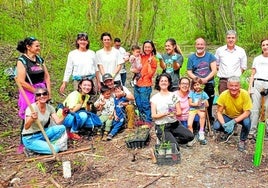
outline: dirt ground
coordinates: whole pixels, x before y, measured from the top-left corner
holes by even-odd
[[[221,143],[217,140],[217,136],[207,136],[208,140],[208,145],[201,145],[197,143],[191,148],[181,147],[181,163],[172,165],[158,165],[152,162],[152,150],[156,142],[156,137],[153,127],[150,132],[151,138],[149,145],[142,149],[130,149],[126,147],[125,140],[129,133],[134,131],[126,130],[118,135],[111,142],[103,141],[98,141],[98,137],[94,137],[93,141],[84,136],[82,141],[69,141],[69,151],[86,150],[67,154],[59,154],[58,159],[51,159],[47,158],[41,159],[39,154],[28,158],[23,154],[17,155],[16,151],[19,141],[18,136],[19,130],[17,125],[9,132],[8,136],[4,136],[7,131],[5,126],[1,126],[1,145],[4,147],[0,154],[0,187],[88,187],[135,187],[139,188],[152,187],[208,187],[212,188],[217,187],[268,187],[268,163],[267,159],[268,143],[266,142],[264,146],[264,154],[260,167],[254,167],[252,161],[255,143],[247,142],[247,152],[241,153],[237,149],[238,136],[233,136],[228,143]],[[71,160],[72,177],[68,179],[63,178],[62,160]],[[26,161],[33,158],[37,158],[34,160]]]
[[[41,158],[45,156],[35,155],[29,158],[22,154],[16,154],[16,150],[19,143],[19,133],[20,121],[17,117],[16,98],[12,101],[0,101],[1,108],[0,114],[0,187],[18,187],[22,188],[43,187],[63,187],[122,188],[156,188],[192,187],[207,188],[224,188],[232,187],[236,188],[245,187],[255,188],[268,187],[268,162],[267,158],[268,148],[268,141],[264,145],[264,151],[261,165],[258,167],[254,167],[252,162],[255,144],[247,141],[247,151],[242,153],[237,150],[237,144],[240,136],[233,136],[228,143],[221,143],[215,138],[218,136],[207,136],[208,141],[208,145],[201,145],[197,143],[191,148],[181,147],[181,163],[172,165],[158,165],[152,162],[152,150],[156,143],[156,137],[154,128],[151,129],[150,134],[151,139],[148,145],[142,149],[130,149],[126,147],[125,141],[129,133],[133,131],[126,130],[118,135],[111,142],[103,141],[98,141],[97,137],[94,137],[93,141],[84,136],[82,141],[69,141],[69,153],[58,154],[57,159]],[[71,178],[65,179],[63,175],[62,161],[69,160],[71,163],[71,170],[72,174]]]

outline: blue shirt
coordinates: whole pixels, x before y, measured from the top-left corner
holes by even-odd
[[[215,61],[216,61],[216,57],[212,54],[208,52],[205,52],[205,54],[203,57],[199,57],[195,55],[197,54],[191,54],[193,55],[189,56],[187,66],[187,70],[192,70],[193,74],[197,76],[197,77],[204,78],[208,76],[211,72],[210,64]],[[209,83],[214,83],[214,78],[212,78],[212,79],[207,82]]]
[[[190,91],[189,96],[189,98],[191,98],[193,103],[195,103],[199,101],[201,101],[208,100],[209,98],[209,97],[206,92],[203,91],[199,93],[192,91]],[[195,107],[190,106],[190,110],[202,109],[205,107],[201,106],[199,107],[193,106]]]

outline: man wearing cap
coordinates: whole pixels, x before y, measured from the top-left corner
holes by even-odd
[[[134,116],[135,114],[134,109],[134,105],[130,103],[130,104],[126,106],[127,120],[127,128],[131,129],[134,128]],[[113,76],[109,73],[106,73],[102,76],[103,84],[110,88],[113,93],[115,89],[115,84]],[[123,85],[123,90],[121,95],[131,102],[134,101],[134,97],[132,93],[124,86]],[[116,84],[118,84],[117,82]]]

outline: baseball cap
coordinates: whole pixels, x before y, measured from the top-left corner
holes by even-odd
[[[105,82],[107,80],[113,79],[112,75],[109,73],[105,73],[102,77],[103,82]]]

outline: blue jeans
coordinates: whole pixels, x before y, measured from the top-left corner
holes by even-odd
[[[25,147],[26,148],[33,151],[37,153],[44,154],[52,154],[51,150],[42,133],[43,132],[39,132],[39,133],[27,136],[22,136],[22,141]],[[51,126],[45,129],[47,136],[51,142],[52,142],[60,138],[65,131],[66,130],[64,125],[53,125],[55,126]],[[60,150],[60,148],[54,144],[52,144],[53,148],[57,154]]]
[[[83,111],[79,112],[80,111],[76,112],[76,117],[74,114],[70,113],[65,117],[63,124],[66,128],[71,128],[70,132],[77,133],[80,128],[84,125],[86,121],[88,116],[86,112]]]
[[[138,108],[139,112],[141,116],[145,116],[145,122],[151,123],[152,121],[151,113],[150,98],[152,92],[152,88],[150,87],[140,87],[135,85],[134,88],[134,95],[136,104]]]
[[[119,118],[119,120],[118,121],[114,120],[113,120],[112,124],[112,128],[109,134],[113,135],[114,137],[116,135],[123,126],[125,121],[124,118]]]
[[[243,141],[247,140],[248,135],[251,127],[251,122],[249,117],[246,118],[240,122],[237,123],[242,125],[242,127],[240,135],[240,140]],[[223,127],[218,120],[216,120],[213,125],[214,129],[218,131],[225,132]],[[231,121],[233,119],[227,116],[228,115],[223,115],[224,121],[227,122]]]
[[[121,101],[122,102],[125,102],[126,100],[126,98],[122,97],[124,98],[116,99],[115,100],[115,112],[118,118],[118,120],[113,119],[115,120],[112,121],[112,128],[109,134],[113,135],[114,136],[116,135],[123,126],[125,122],[126,117],[125,108],[126,107],[120,106]]]
[[[187,120],[185,121],[180,121],[183,126],[183,127],[188,128],[188,124]]]
[[[120,73],[122,85],[125,86],[126,79],[127,77],[127,73]]]

